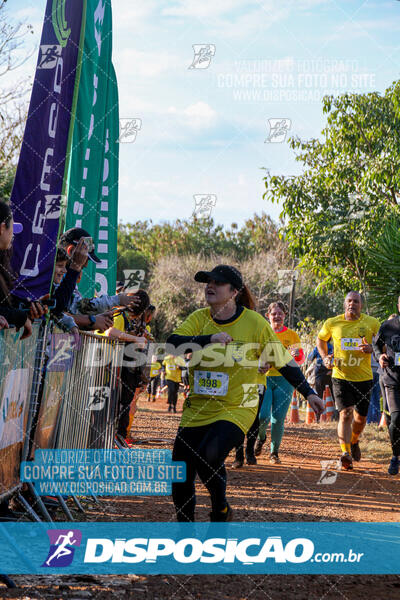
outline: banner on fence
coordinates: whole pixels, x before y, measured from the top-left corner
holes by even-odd
[[[0,331],[0,467],[0,499],[8,494],[11,489],[18,485],[20,481],[19,476],[22,447],[26,432],[37,345],[39,325],[34,323],[32,335],[24,341],[19,340],[20,335],[13,329]]]

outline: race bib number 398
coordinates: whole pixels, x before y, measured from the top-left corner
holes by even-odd
[[[229,377],[228,373],[208,371],[200,371],[194,370],[194,392],[198,394],[205,395],[225,396],[228,391]]]

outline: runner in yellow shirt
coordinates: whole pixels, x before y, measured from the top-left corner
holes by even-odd
[[[165,377],[166,383],[168,390],[168,412],[172,412],[176,413],[176,406],[178,397],[179,385],[181,382],[181,365],[179,364],[178,357],[174,357],[173,355],[167,355],[162,363],[165,371]]]
[[[190,348],[193,352],[189,367],[190,392],[184,404],[182,417],[174,445],[173,460],[186,462],[186,481],[173,484],[173,499],[179,521],[193,521],[195,510],[195,478],[197,473],[211,495],[212,510],[210,517],[212,521],[227,521],[232,519],[232,511],[226,499],[226,473],[224,462],[230,451],[243,443],[244,436],[254,421],[258,405],[258,371],[266,373],[271,363],[306,397],[319,415],[323,410],[322,402],[308,384],[292,358],[275,335],[267,321],[254,310],[254,301],[238,270],[229,265],[219,265],[210,272],[201,271],[195,274],[195,281],[206,283],[205,298],[210,307],[194,311],[168,339],[167,343],[175,346],[177,354],[184,354]]]
[[[380,324],[378,320],[365,314],[361,313],[362,303],[361,295],[357,292],[352,291],[347,294],[344,303],[344,314],[328,319],[323,325],[318,335],[317,342],[317,347],[325,367],[332,370],[332,388],[336,407],[339,412],[338,433],[339,442],[342,450],[341,463],[344,469],[348,470],[353,469],[353,460],[358,462],[361,458],[361,451],[359,445],[359,438],[365,426],[373,383],[373,378],[371,366],[372,339],[378,332]],[[329,354],[327,342],[332,337],[334,349],[333,355]]]
[[[138,367],[134,366],[128,366],[132,361],[131,355],[124,353],[123,363],[120,374],[120,388],[119,411],[117,434],[123,438],[129,440],[130,428],[130,412],[134,414],[135,408],[135,400],[140,384],[140,373]],[[136,331],[135,325],[138,318],[149,304],[149,297],[145,291],[140,290],[134,295],[141,300],[133,310],[128,309],[114,316],[113,326],[106,331],[104,335],[113,339],[117,339],[126,343],[126,345],[133,343],[137,345],[137,348],[146,348],[146,338],[141,335],[135,335]]]
[[[155,402],[157,390],[160,384],[160,380],[162,365],[157,359],[157,355],[153,355],[150,370],[150,380],[148,386],[148,401],[153,400],[151,401]]]

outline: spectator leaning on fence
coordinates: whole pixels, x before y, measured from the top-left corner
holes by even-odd
[[[130,296],[131,299],[135,298],[138,301],[136,306],[131,306],[127,309],[114,316],[113,325],[105,332],[105,336],[125,342],[126,346],[133,343],[136,346],[135,351],[146,346],[147,342],[146,338],[142,335],[138,335],[137,320],[143,313],[149,304],[149,298],[146,292],[140,289],[137,293]],[[126,349],[123,359],[123,364],[120,377],[121,385],[120,409],[117,432],[122,438],[127,439],[129,434],[129,424],[130,406],[135,397],[135,393],[141,382],[141,366],[138,366],[132,359],[132,354]]]
[[[111,309],[116,306],[127,306],[131,304],[135,305],[138,301],[135,296],[130,296],[126,293],[122,293],[111,296],[107,295],[103,295],[99,297],[87,298],[83,298],[76,286],[66,312],[72,316],[79,329],[95,331],[94,330],[104,331],[113,326],[113,317]],[[64,233],[61,237],[59,243],[61,247],[65,249],[71,261],[76,247],[82,238],[86,238],[85,243],[89,243],[87,261],[81,268],[85,268],[89,260],[96,263],[101,262],[94,251],[94,246],[90,243],[91,237],[87,231],[81,228],[72,228]]]
[[[17,309],[13,306],[14,300],[11,294],[14,278],[10,263],[13,234],[21,232],[23,227],[20,224],[14,223],[11,209],[4,201],[0,200],[0,315],[7,321],[8,325],[16,327],[17,330],[23,327],[23,332],[21,339],[29,337],[32,332],[32,320],[43,315],[46,310],[34,303],[29,303],[28,311]]]

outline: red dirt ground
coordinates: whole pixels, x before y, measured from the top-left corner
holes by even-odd
[[[265,452],[260,456],[256,466],[246,466],[239,470],[232,469],[233,455],[227,458],[228,480],[228,498],[234,510],[234,521],[398,521],[400,517],[399,500],[400,496],[399,479],[387,476],[387,460],[373,458],[364,451],[363,459],[352,472],[339,472],[336,481],[330,485],[317,484],[321,476],[321,460],[337,459],[340,453],[332,424],[312,425],[287,425],[280,453],[282,465],[271,465]],[[175,599],[218,600],[222,599],[245,600],[305,599],[326,600],[364,600],[368,594],[375,599],[385,598],[390,599],[400,598],[400,576],[329,576],[257,575],[135,576],[82,576],[13,577],[19,589],[9,590],[0,586],[0,598],[50,599],[67,598],[75,599],[94,598],[99,599],[117,597],[154,600]],[[102,498],[102,507],[91,504],[87,514],[88,521],[174,521],[173,505],[170,497],[147,497]],[[151,404],[143,395],[139,400],[134,426],[133,437],[144,447],[158,447],[171,448],[179,421],[181,398],[176,415],[167,412],[166,398],[162,398]],[[210,508],[208,494],[199,481],[197,487],[197,521],[207,521]]]

